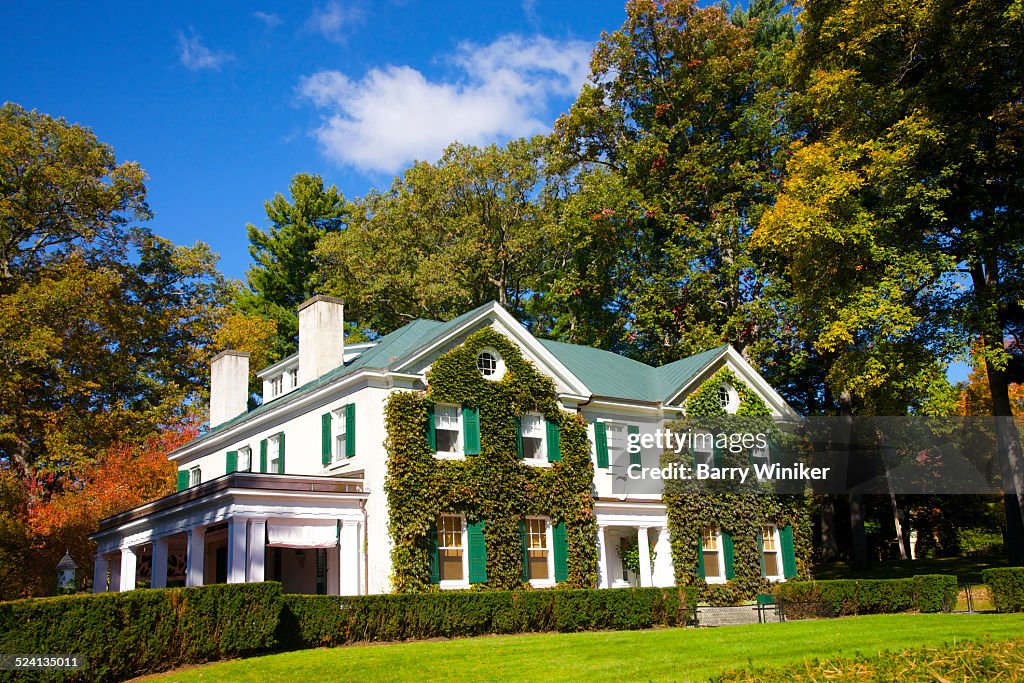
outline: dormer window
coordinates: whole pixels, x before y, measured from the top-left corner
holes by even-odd
[[[733,393],[731,387],[725,384],[719,385],[719,398],[722,409],[728,411],[732,405]]]
[[[279,375],[274,377],[270,381],[270,391],[271,397],[276,397],[283,393],[283,375]]]
[[[477,356],[477,369],[485,379],[494,380],[498,380],[503,377],[505,370],[505,366],[503,360],[496,350],[488,348],[481,351]]]
[[[299,369],[295,368],[288,371],[289,383],[289,387],[293,388],[298,386],[298,370]]]

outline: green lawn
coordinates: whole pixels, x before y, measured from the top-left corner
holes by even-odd
[[[956,575],[961,583],[981,583],[981,571],[988,568],[1008,566],[1006,556],[978,556],[909,560],[905,561],[895,560],[872,563],[867,570],[857,570],[853,568],[853,563],[844,561],[822,564],[815,567],[813,572],[816,579],[845,579],[862,578],[869,579],[904,578],[922,574],[943,574]]]
[[[558,681],[603,680],[656,680],[697,681],[721,671],[754,665],[777,666],[817,657],[851,656],[988,637],[1005,640],[1024,633],[1024,615],[901,614],[705,629],[674,629],[566,634],[537,634],[308,650],[214,664],[156,676],[146,680],[173,681],[303,681],[431,681],[457,679],[462,681],[519,680]]]

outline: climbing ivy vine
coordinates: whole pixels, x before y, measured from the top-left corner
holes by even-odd
[[[396,392],[389,397],[385,410],[388,460],[385,486],[390,512],[389,528],[392,540],[392,582],[395,592],[431,591],[428,531],[440,513],[463,513],[470,523],[485,519],[487,581],[483,588],[512,589],[529,587],[522,580],[522,556],[518,525],[526,515],[543,515],[565,524],[568,550],[568,587],[595,587],[597,571],[596,527],[591,489],[594,475],[586,426],[581,416],[560,410],[553,382],[524,358],[517,346],[495,330],[486,327],[472,334],[460,345],[435,359],[427,376],[427,392]],[[457,460],[439,460],[428,444],[426,434],[428,406],[439,403],[479,408],[481,453]],[[528,412],[542,413],[546,420],[560,425],[561,459],[545,468],[526,464],[517,458],[516,418]],[[485,379],[477,368],[477,355],[485,348],[497,350],[506,366],[505,376],[498,380]]]
[[[758,537],[762,525],[792,526],[798,578],[810,578],[810,561],[812,545],[809,509],[804,494],[781,494],[765,482],[760,493],[735,492],[728,486],[705,485],[696,491],[691,483],[676,479],[666,480],[663,497],[667,510],[676,583],[680,586],[697,586],[701,600],[714,604],[733,604],[770,590],[770,584],[761,574],[761,561]],[[770,434],[774,443],[790,445],[791,438],[777,429],[763,400],[728,368],[723,368],[701,384],[685,403],[685,418],[667,425],[668,429],[680,432],[696,429],[703,432],[717,433],[762,432]],[[707,527],[716,527],[730,532],[734,545],[733,577],[724,584],[709,584],[698,574],[698,556],[701,531]],[[731,386],[740,399],[733,417],[723,408],[719,394],[721,385]],[[748,466],[748,454],[726,452],[722,454],[724,467]],[[687,454],[666,453],[662,458],[662,465],[682,462],[692,466],[692,458]]]

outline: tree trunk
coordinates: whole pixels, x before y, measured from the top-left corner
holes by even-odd
[[[1008,558],[1011,565],[1024,566],[1024,456],[1021,452],[1020,435],[1013,418],[1009,396],[1009,389],[1005,372],[995,368],[990,361],[986,361],[986,370],[989,383],[996,426],[999,465],[1003,480],[1004,498],[1004,510],[1007,522],[1006,541]]]
[[[836,535],[835,504],[832,496],[826,495],[823,499],[820,510],[821,532],[821,557],[822,561],[831,561],[836,560],[839,556],[839,549]]]
[[[855,568],[860,569],[867,569],[869,561],[864,521],[863,501],[861,493],[850,493],[849,498],[851,533],[854,555]],[[846,438],[842,446],[849,464],[853,464],[851,449],[853,439],[852,394],[848,391],[843,391],[839,397],[840,413]]]

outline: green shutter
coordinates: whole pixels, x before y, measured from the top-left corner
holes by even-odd
[[[177,473],[177,491],[182,491],[188,488],[189,484],[189,474],[187,470],[179,470]]]
[[[526,525],[525,521],[520,520],[518,526],[521,548],[521,561],[522,565],[521,572],[521,580],[525,582],[529,581],[529,564],[528,541]]]
[[[347,404],[344,409],[345,417],[346,436],[345,443],[345,457],[350,458],[354,457],[356,453],[356,429],[355,408],[355,404]]]
[[[556,582],[568,581],[568,551],[566,529],[564,522],[559,522],[553,526],[552,531],[554,562],[554,570]]]
[[[719,469],[724,467],[724,453],[717,445],[717,437],[715,440],[716,444],[713,448],[713,463],[714,467]]]
[[[641,452],[629,452],[630,465],[641,465]],[[627,439],[633,435],[639,435],[639,427],[634,425],[629,425],[627,428]],[[636,446],[639,447],[638,441]]]
[[[518,416],[514,416],[514,425],[516,436],[517,459],[524,460],[524,450],[522,428],[522,418]]]
[[[722,530],[721,534],[723,550],[723,557],[725,568],[725,577],[727,580],[735,578],[734,559],[734,543],[730,532]]]
[[[431,524],[427,533],[427,545],[429,576],[429,582],[437,585],[440,581],[438,545],[437,529],[436,524]]]
[[[774,439],[769,438],[768,448],[769,454],[770,463],[781,463],[781,459],[778,447]]]
[[[238,451],[227,451],[226,456],[226,473],[230,474],[238,470]]]
[[[267,462],[268,440],[264,439],[260,441],[260,473],[267,473]]]
[[[434,405],[428,405],[426,411],[426,419],[425,432],[429,449],[433,452],[437,451],[436,442],[436,432],[434,416]]]
[[[767,577],[764,556],[764,540],[762,532],[758,531],[756,536],[760,562],[760,575],[763,577]]]
[[[473,407],[463,407],[462,411],[464,438],[464,455],[477,455],[481,453],[480,432],[480,421],[479,408]]]
[[[797,577],[797,570],[794,545],[793,531],[792,526],[788,524],[780,530],[780,540],[784,577],[788,579]]]
[[[561,460],[560,439],[560,426],[556,423],[550,422],[546,422],[546,434],[547,458],[549,462],[556,462]]]
[[[605,423],[601,422],[594,422],[595,443],[597,466],[600,468],[609,468],[609,458],[607,438],[607,429]]]
[[[283,474],[285,473],[285,432],[278,433],[278,473]]]
[[[329,465],[332,459],[332,416],[330,412],[327,412],[322,415],[321,421],[322,433],[322,464],[325,466]]]
[[[703,553],[702,536],[702,531],[697,544],[697,573],[700,578],[705,579],[706,577],[706,572]]]
[[[486,559],[486,545],[484,533],[485,527],[485,521],[481,520],[476,523],[467,524],[467,541],[469,557],[469,584],[475,584],[487,582]]]

